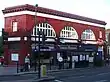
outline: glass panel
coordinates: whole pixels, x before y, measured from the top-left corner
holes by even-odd
[[[72,27],[71,26],[71,31],[74,31]]]
[[[69,30],[71,31],[72,29],[70,26]]]
[[[38,26],[41,27],[42,27],[42,23]]]
[[[38,27],[37,30],[37,34],[38,36],[39,29]]]
[[[88,39],[87,36],[89,34],[85,34],[85,39]]]
[[[48,36],[50,36],[50,29],[48,29]]]
[[[45,33],[46,31],[45,35],[47,36],[47,29],[45,29]]]
[[[64,33],[65,36],[65,31],[63,31]]]
[[[40,25],[42,24],[38,24],[38,27],[42,27]]]
[[[86,39],[90,39],[90,35],[88,34],[86,34]]]
[[[44,23],[42,23],[42,27],[44,27]]]
[[[92,32],[89,28],[87,31],[87,33],[91,33]]]
[[[85,33],[82,34],[82,39],[85,40]]]
[[[43,33],[45,34],[45,30],[44,32],[45,29],[43,29]]]
[[[63,33],[64,35],[64,30]]]
[[[52,30],[52,36],[54,36],[54,32]]]
[[[46,29],[48,26],[46,22],[45,25]]]
[[[68,27],[66,27],[66,30],[68,30]]]
[[[36,32],[36,28],[34,28],[33,32],[34,30],[34,36]]]
[[[49,28],[50,28],[49,24],[48,27]]]
[[[42,23],[42,26],[45,27],[45,23]]]
[[[31,35],[33,35],[33,31],[31,31]]]
[[[67,37],[69,37],[70,36],[68,31],[67,33]]]
[[[53,33],[53,36],[55,36],[55,33]]]
[[[67,30],[70,30],[70,28],[69,26]]]
[[[42,29],[40,27],[40,32],[42,32]]]
[[[42,29],[44,30],[44,34],[46,35],[46,29]]]
[[[68,32],[68,37],[72,37],[72,36],[71,32]]]
[[[50,36],[52,36],[52,30],[50,30],[51,32],[50,31]]]

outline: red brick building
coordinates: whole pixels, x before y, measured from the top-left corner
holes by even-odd
[[[105,27],[106,23],[103,21],[90,18],[77,15],[59,11],[46,8],[42,7],[36,7],[32,5],[26,4],[27,5],[23,5],[5,8],[3,11],[5,21],[5,25],[4,27],[5,31],[9,33],[9,36],[8,41],[5,41],[4,50],[5,50],[4,55],[6,65],[7,64],[14,64],[13,60],[16,55],[15,60],[18,55],[19,62],[20,64],[24,63],[24,58],[28,55],[32,56],[34,51],[35,44],[35,25],[36,27],[36,31],[41,30],[39,31],[44,31],[45,34],[47,39],[45,45],[50,49],[46,50],[41,50],[41,52],[44,52],[47,57],[46,56],[47,62],[50,57],[53,57],[56,61],[59,53],[65,60],[67,57],[68,56],[73,56],[73,59],[78,62],[79,61],[85,60],[89,61],[89,58],[92,53],[100,51],[104,52],[103,49],[104,51],[105,32]],[[56,41],[55,39],[58,38],[59,36],[59,44],[56,44]],[[56,45],[58,45],[59,46],[57,50],[56,48]],[[37,36],[37,44],[38,42],[38,34]],[[28,36],[31,35],[31,37]],[[99,47],[100,45],[100,49]]]

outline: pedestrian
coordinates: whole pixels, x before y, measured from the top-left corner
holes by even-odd
[[[25,62],[25,71],[29,71],[30,66],[29,63],[30,61],[28,57],[26,55]]]
[[[109,59],[107,57],[106,61],[106,65],[109,65]]]

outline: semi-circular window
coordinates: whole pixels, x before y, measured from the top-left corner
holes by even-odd
[[[40,25],[39,23],[37,27],[36,25],[36,29],[34,26],[32,33],[33,36],[35,36],[35,29],[36,31],[36,35],[38,35],[38,31],[40,31],[44,32],[44,34],[48,37],[55,37],[56,35],[56,34],[53,28],[50,24],[46,23],[40,23]]]
[[[83,40],[95,40],[95,35],[91,29],[88,29],[86,30],[82,33],[81,38]]]
[[[73,27],[67,26],[63,28],[60,33],[60,37],[63,38],[78,39],[78,35],[76,31]]]

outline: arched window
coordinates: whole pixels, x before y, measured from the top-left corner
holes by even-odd
[[[36,33],[37,36],[38,35],[38,31],[40,31],[44,32],[44,34],[48,37],[55,37],[56,35],[56,34],[53,28],[50,24],[46,23],[39,23],[41,24],[37,24],[39,25],[35,27],[37,28],[34,27],[32,33],[33,36],[35,36],[35,28],[36,30],[37,35]]]
[[[63,38],[78,39],[78,35],[76,31],[73,27],[67,26],[63,28],[60,33],[60,37]]]
[[[92,30],[90,29],[85,30],[82,34],[81,37],[82,40],[95,40],[95,36]]]

